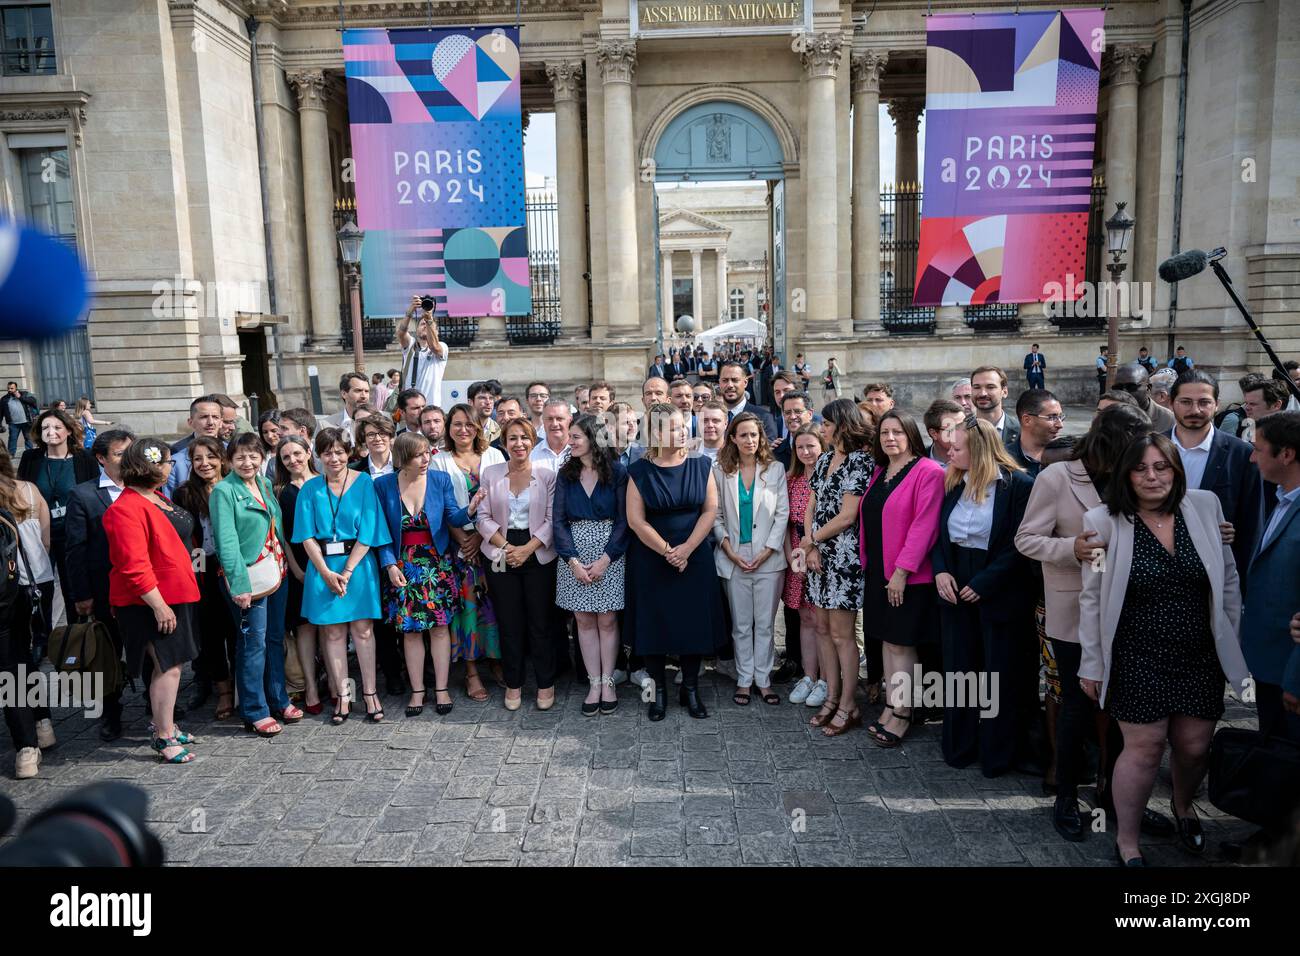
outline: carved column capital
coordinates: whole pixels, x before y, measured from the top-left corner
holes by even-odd
[[[851,90],[852,94],[865,93],[880,93],[880,80],[888,61],[888,53],[883,51],[869,51],[851,57]]]
[[[330,98],[332,90],[324,71],[319,69],[308,69],[310,70],[286,71],[286,79],[296,92],[300,109],[312,108],[324,110]]]
[[[564,60],[545,63],[545,72],[552,85],[555,102],[577,102],[581,99],[582,76],[584,67],[581,61]]]
[[[843,44],[843,38],[839,33],[822,32],[804,34],[799,37],[797,45],[803,67],[810,78],[833,78],[837,75]]]
[[[1135,84],[1139,82],[1141,71],[1152,51],[1151,46],[1144,44],[1117,44],[1109,47],[1107,51],[1107,70],[1109,79],[1112,84]]]
[[[637,53],[635,41],[616,40],[600,43],[597,47],[596,54],[603,81],[607,83],[621,82],[630,84],[635,70]]]
[[[924,109],[924,102],[918,99],[896,99],[888,102],[888,113],[895,123],[895,127],[898,132],[916,132],[918,128],[919,118]]]

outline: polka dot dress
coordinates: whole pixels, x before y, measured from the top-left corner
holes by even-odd
[[[1211,596],[1208,576],[1180,513],[1174,527],[1175,554],[1170,554],[1141,519],[1135,520],[1132,566],[1115,640],[1106,709],[1114,719],[1132,723],[1152,723],[1176,714],[1211,720],[1222,717],[1225,679],[1215,651],[1211,619]]]

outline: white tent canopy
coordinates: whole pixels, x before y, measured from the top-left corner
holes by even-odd
[[[764,322],[749,317],[720,324],[696,335],[696,341],[704,346],[707,352],[713,353],[716,341],[739,338],[756,339],[760,344],[767,340],[767,328]]]

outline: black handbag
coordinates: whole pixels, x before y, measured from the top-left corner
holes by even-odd
[[[1210,750],[1208,780],[1209,799],[1216,808],[1237,818],[1271,829],[1283,829],[1300,804],[1300,744],[1275,736],[1266,736],[1257,731],[1224,727],[1215,734]]]

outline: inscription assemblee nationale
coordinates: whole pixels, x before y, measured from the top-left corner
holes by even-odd
[[[719,23],[726,24],[787,23],[801,19],[803,14],[803,4],[794,0],[779,0],[779,2],[693,3],[642,4],[640,8],[640,21],[642,26],[657,25]]]

